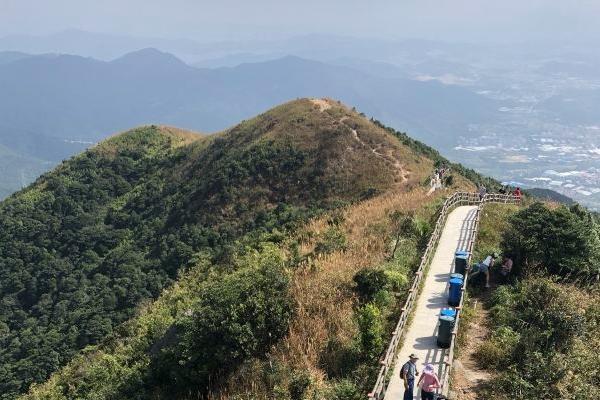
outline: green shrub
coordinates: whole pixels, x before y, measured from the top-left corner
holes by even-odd
[[[289,383],[288,388],[291,400],[303,400],[307,391],[311,384],[311,379],[310,375],[306,372],[297,372],[292,375]]]
[[[541,203],[534,203],[529,207],[513,215],[510,219],[509,227],[503,236],[502,245],[506,253],[511,254],[515,262],[514,272],[518,274],[522,272],[522,268],[541,267],[547,269],[550,273],[569,278],[582,278],[590,281],[596,277],[600,270],[600,240],[598,234],[598,227],[589,213],[579,208],[569,208],[562,206],[555,209],[550,209]]]
[[[343,251],[347,249],[347,240],[346,236],[343,231],[334,226],[331,226],[326,230],[322,236],[321,241],[318,242],[315,247],[315,253],[320,254],[328,254],[332,253],[336,251]]]
[[[328,377],[333,378],[343,377],[349,375],[361,361],[361,351],[355,342],[347,343],[343,343],[335,338],[330,338],[320,356],[319,361],[319,365],[326,373]]]
[[[383,336],[384,330],[381,312],[377,306],[371,303],[369,303],[359,309],[357,316],[357,320],[359,328],[361,352],[366,358],[376,359],[383,350],[384,344]]]
[[[335,400],[359,400],[364,399],[364,395],[356,385],[350,380],[345,379],[340,381],[334,385],[332,398]]]
[[[454,176],[452,175],[447,175],[444,179],[444,185],[447,187],[452,187],[452,186],[454,182]]]
[[[520,335],[509,327],[501,326],[493,332],[490,338],[479,346],[476,353],[476,356],[481,365],[485,365],[489,369],[493,369],[497,370],[506,366],[507,362],[511,357],[520,339]]]
[[[206,387],[209,382],[218,382],[243,361],[251,357],[261,356],[286,333],[292,313],[292,304],[288,290],[288,279],[282,267],[282,260],[274,256],[256,259],[258,266],[246,268],[210,281],[202,288],[198,301],[191,311],[191,315],[187,317],[176,326],[176,337],[169,341],[173,344],[163,349],[156,358],[153,366],[154,380],[169,390],[188,387]]]
[[[407,288],[409,282],[407,277],[405,273],[399,271],[393,270],[386,270],[384,271],[387,283],[390,289],[395,292],[399,292]]]
[[[373,300],[377,292],[384,290],[388,284],[388,275],[384,270],[371,268],[366,268],[361,270],[355,275],[353,279],[356,285],[356,291],[360,299],[364,302],[369,302]]]

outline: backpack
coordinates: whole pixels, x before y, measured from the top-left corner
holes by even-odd
[[[404,376],[404,370],[405,372],[405,369],[407,374],[411,367],[410,365],[410,361],[407,361],[402,367],[400,371],[400,377],[403,378]]]

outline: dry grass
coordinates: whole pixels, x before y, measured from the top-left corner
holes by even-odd
[[[205,135],[193,131],[175,127],[162,125],[158,127],[160,132],[176,139],[176,143],[175,147],[187,145],[196,141],[204,137]]]
[[[287,336],[273,351],[269,361],[296,370],[310,371],[315,387],[324,386],[326,378],[325,372],[319,367],[319,359],[327,343],[334,339],[339,343],[348,344],[355,338],[358,332],[354,317],[355,298],[352,289],[353,278],[358,271],[366,267],[381,264],[390,251],[390,241],[393,235],[389,216],[393,211],[422,213],[423,206],[450,192],[440,191],[428,197],[425,188],[419,187],[409,191],[395,190],[347,208],[344,213],[344,221],[340,227],[346,234],[349,246],[345,251],[338,251],[326,256],[313,260],[295,271],[292,278],[292,294],[296,303],[296,314]],[[246,370],[233,376],[230,382],[228,393],[223,399],[236,395],[249,399],[267,398],[267,390]],[[303,254],[308,254],[313,250],[320,233],[328,229],[327,218],[323,217],[312,221],[298,234]]]

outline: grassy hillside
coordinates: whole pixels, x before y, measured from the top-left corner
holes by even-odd
[[[331,281],[331,290],[350,283],[358,269],[381,263],[394,225],[408,218],[418,227],[422,220],[410,213],[434,198],[427,198],[422,187],[435,162],[398,141],[396,137],[334,100],[298,100],[281,106],[219,134],[205,137],[168,127],[146,126],[116,136],[68,161],[0,204],[0,350],[0,397],[9,400],[68,363],[48,383],[33,390],[31,398],[138,398],[196,395],[227,386],[245,364],[263,359],[269,350],[292,337],[302,311],[297,283],[301,273],[315,269],[326,256],[354,248],[352,225],[342,224],[334,210],[360,210],[361,225],[357,226],[365,264],[352,264],[340,282]],[[401,291],[402,273],[411,270],[419,243],[418,228],[406,243],[413,255],[399,265],[381,266],[390,277],[390,293]],[[328,214],[332,226],[318,233],[300,229],[307,221]],[[354,292],[342,290],[351,311],[356,298]],[[387,313],[396,302],[386,301],[378,306]],[[368,239],[377,242],[372,261]],[[455,187],[469,184],[456,174]],[[364,206],[373,200],[386,207]],[[296,238],[297,232],[306,232],[308,239]],[[406,215],[395,213],[407,204]],[[364,297],[361,307],[373,301]],[[266,379],[266,390],[275,390]],[[425,222],[433,208],[422,217]]]

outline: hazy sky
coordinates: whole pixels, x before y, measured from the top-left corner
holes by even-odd
[[[390,37],[410,37],[436,39],[477,41],[484,40],[504,41],[557,38],[572,38],[589,42],[600,38],[600,0],[299,0],[295,1],[275,0],[135,0],[0,0],[0,35],[17,34],[43,34],[73,28],[98,32],[144,36],[180,38],[184,37],[202,40],[253,38],[267,38],[274,35],[288,36],[306,33],[327,33],[357,36]]]

